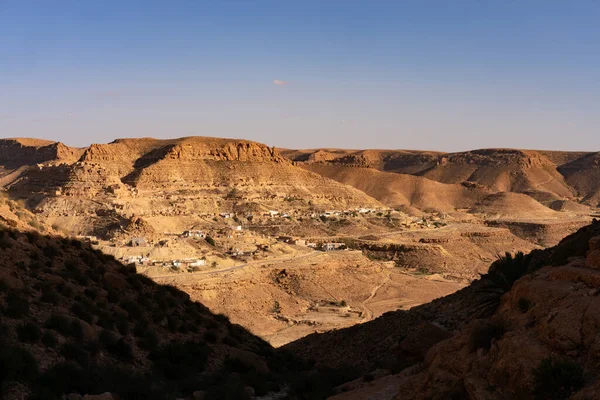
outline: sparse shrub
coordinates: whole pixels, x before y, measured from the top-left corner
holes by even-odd
[[[232,337],[228,335],[223,338],[221,342],[224,344],[229,345],[227,346],[235,347],[239,346],[239,343]]]
[[[216,331],[212,330],[207,330],[204,335],[203,337],[206,342],[211,343],[216,343],[218,339],[218,334]]]
[[[29,266],[30,270],[35,271],[39,270],[43,268],[43,263],[38,260],[39,261],[34,261],[30,262]]]
[[[12,248],[14,242],[10,238],[6,236],[2,236],[1,238],[0,236],[0,249],[7,249]]]
[[[107,330],[103,330],[100,335],[100,341],[102,345],[106,350],[119,359],[123,361],[131,361],[133,358],[133,347],[121,337]]]
[[[89,354],[83,346],[75,342],[69,341],[63,346],[61,354],[68,360],[76,361],[80,365],[85,367],[85,366],[89,365],[90,359]]]
[[[216,314],[213,316],[214,320],[220,322],[224,324],[230,325],[230,322],[227,316],[221,313],[217,314]]]
[[[281,312],[281,308],[280,303],[276,300],[275,300],[271,311],[274,313],[279,314]]]
[[[56,257],[60,254],[60,250],[56,246],[52,244],[49,244],[43,248],[43,255],[51,259]]]
[[[101,344],[105,347],[109,346],[114,344],[118,339],[117,335],[109,330],[105,329],[103,329],[100,333],[99,337]]]
[[[97,288],[93,287],[89,287],[84,289],[84,295],[93,300],[97,298],[98,292],[99,292]]]
[[[533,370],[534,382],[534,393],[538,399],[551,400],[560,400],[567,399],[573,393],[580,389],[584,384],[582,367],[578,364],[569,360],[560,360],[551,357],[547,357],[541,361],[539,365]]]
[[[27,322],[17,328],[17,333],[18,337],[21,342],[32,343],[38,343],[42,336],[40,327],[36,324],[32,322]]]
[[[64,264],[65,268],[69,271],[74,271],[79,269],[80,267],[78,260],[70,258],[70,259],[65,260]]]
[[[14,381],[19,382],[26,382],[31,381],[36,378],[39,372],[38,360],[25,349],[21,347],[8,345],[5,344],[0,347],[0,382]]]
[[[75,292],[73,288],[70,284],[66,283],[65,284],[61,284],[58,288],[61,294],[68,298],[71,298],[74,294]]]
[[[368,373],[363,376],[363,381],[366,382],[371,382],[375,379],[374,378],[373,374],[369,373]]]
[[[117,318],[116,323],[115,325],[120,334],[124,335],[128,335],[130,331],[130,327],[129,322],[126,318],[122,317],[118,317],[120,318]]]
[[[124,338],[120,338],[115,344],[107,349],[114,355],[118,358],[123,361],[132,361],[134,357],[133,353],[133,349],[132,345],[124,340]]]
[[[138,320],[143,317],[144,310],[135,302],[135,301],[131,299],[125,299],[120,303],[120,307],[127,311],[131,320]]]
[[[139,338],[137,342],[140,347],[148,351],[156,351],[160,343],[159,338],[155,331],[149,330]]]
[[[483,276],[492,281],[497,285],[507,291],[511,288],[515,281],[517,280],[528,271],[529,257],[524,255],[522,252],[517,252],[514,256],[510,253],[506,252],[504,256],[500,256],[490,267],[487,274]]]
[[[26,235],[28,242],[31,244],[33,244],[37,243],[40,238],[40,236],[38,232],[32,231],[29,231],[25,232],[25,237]]]
[[[30,305],[28,299],[24,297],[24,294],[17,292],[9,292],[6,298],[6,306],[4,310],[4,314],[9,317],[17,319],[23,318],[29,314],[30,309]]]
[[[72,319],[67,316],[59,314],[54,314],[46,321],[45,326],[46,328],[54,330],[60,333],[65,336],[70,336],[74,338],[83,338],[83,330],[81,325],[78,320]]]
[[[71,310],[76,316],[85,321],[89,323],[93,323],[94,318],[92,314],[90,313],[82,303],[77,302],[72,305]]]
[[[521,312],[525,313],[529,310],[531,306],[531,302],[526,298],[524,297],[520,297],[522,298],[519,298],[517,303],[518,307],[521,311]]]
[[[199,373],[204,371],[208,357],[208,349],[204,343],[200,342],[172,343],[156,351],[150,353],[149,358],[154,362],[154,368],[168,379],[172,379],[183,380],[196,377]]]
[[[106,330],[110,330],[114,329],[115,322],[113,318],[106,314],[105,314],[98,316],[96,323],[97,325],[105,329]]]
[[[205,239],[206,242],[210,245],[214,247],[215,246],[216,246],[215,240],[210,236],[207,235]]]
[[[50,304],[57,304],[61,301],[61,297],[54,288],[48,286],[43,288],[42,293],[40,297],[40,301]]]
[[[224,362],[224,367],[227,372],[233,372],[237,373],[242,374],[248,373],[253,367],[247,364],[240,359],[236,357],[228,356]]]
[[[489,349],[493,340],[500,339],[504,335],[506,328],[504,321],[498,318],[492,320],[486,321],[474,327],[471,333],[470,341],[471,349],[476,350],[480,348]]]
[[[53,348],[57,345],[58,341],[56,335],[50,331],[47,331],[43,334],[42,339],[42,343],[47,347]]]

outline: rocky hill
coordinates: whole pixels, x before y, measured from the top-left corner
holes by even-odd
[[[283,154],[295,162],[316,170],[322,165],[356,168],[373,168],[381,171],[420,176],[435,181],[448,184],[460,184],[482,188],[495,192],[511,192],[524,193],[545,204],[558,200],[571,199],[596,207],[600,201],[597,197],[600,190],[598,182],[597,153],[545,151],[505,149],[484,149],[453,153],[442,153],[419,151],[391,150],[358,150],[321,149],[317,150],[284,150]]]
[[[600,153],[591,153],[576,159],[559,167],[559,171],[564,175],[567,182],[573,187],[583,203],[588,205],[597,206],[600,202],[600,188],[598,182],[600,182]]]
[[[553,248],[535,251],[527,255],[506,256],[492,264],[488,273],[463,290],[406,312],[392,312],[365,324],[322,335],[311,335],[287,346],[324,364],[348,365],[365,373],[363,377],[341,386],[335,399],[443,399],[452,398],[485,399],[592,399],[597,397],[600,371],[596,360],[598,315],[598,270],[600,266],[600,221],[595,222],[566,238]]]
[[[37,143],[0,141],[0,146],[19,146],[23,154],[16,156],[8,150],[0,154],[0,165],[7,165],[0,178],[10,197],[26,200],[28,208],[43,216],[52,224],[55,222],[70,227],[73,234],[104,235],[108,229],[106,222],[123,221],[135,217],[164,217],[169,220],[168,226],[153,226],[158,231],[187,229],[198,214],[225,212],[262,212],[289,206],[292,200],[295,208],[322,210],[382,206],[376,200],[356,189],[294,166],[275,149],[259,143],[248,141],[198,137],[168,140],[144,139],[121,139],[108,144],[91,146],[82,150],[78,158],[65,158],[61,152],[51,152],[47,147],[61,147],[60,143],[41,146]],[[111,214],[111,219],[96,217]]]
[[[21,138],[13,139],[0,139],[0,167],[8,169],[13,168],[17,168],[24,165],[32,165],[50,162],[75,162],[81,155],[84,150],[69,147],[59,142],[55,142],[42,140]]]
[[[457,184],[445,184],[417,176],[387,172],[382,172],[373,168],[358,168],[341,165],[334,165],[316,163],[303,165],[306,169],[337,181],[354,187],[366,193],[384,204],[394,208],[408,208],[412,207],[421,210],[433,210],[441,212],[451,212],[457,209],[464,209],[472,207],[477,201],[487,196],[489,192],[483,188],[469,187]]]

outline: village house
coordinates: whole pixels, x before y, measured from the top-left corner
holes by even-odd
[[[196,267],[205,266],[206,264],[206,260],[204,259],[199,259],[189,263],[190,268],[191,267]]]
[[[277,241],[290,244],[292,243],[294,239],[290,236],[279,236],[277,239]]]
[[[321,247],[322,250],[325,251],[341,250],[346,248],[346,246],[344,243],[340,243],[330,242],[328,243],[323,243],[323,245]]]
[[[187,237],[204,238],[206,237],[206,233],[202,231],[198,230],[187,230],[183,232],[183,237]]]

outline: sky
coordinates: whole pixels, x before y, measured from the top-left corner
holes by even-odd
[[[393,0],[210,0],[136,1],[0,0],[0,137],[34,137],[60,141],[73,147],[106,142],[123,137],[155,137],[212,136],[249,139],[284,148],[377,148],[452,151],[496,147],[599,151],[600,147],[600,0]]]

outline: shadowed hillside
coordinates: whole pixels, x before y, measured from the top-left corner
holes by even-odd
[[[557,246],[544,250],[536,250],[529,254],[506,255],[491,265],[488,273],[463,290],[405,312],[390,312],[371,322],[326,334],[309,336],[286,346],[324,364],[349,365],[366,375],[337,388],[342,392],[334,399],[443,399],[447,398],[492,399],[518,398],[523,399],[593,399],[598,391],[598,377],[600,373],[596,359],[598,315],[598,270],[600,266],[600,222],[596,221],[564,239]]]
[[[111,392],[123,399],[174,399],[182,396],[211,399],[241,399],[273,392],[287,393],[290,398],[321,398],[329,386],[319,384],[320,374],[315,378],[311,369],[282,352],[277,352],[265,342],[238,326],[231,324],[225,316],[212,314],[203,304],[190,301],[189,296],[173,287],[159,285],[128,267],[78,241],[2,229],[0,235],[0,386],[4,399],[57,399],[68,393],[93,394]],[[323,373],[324,379],[340,379]]]

